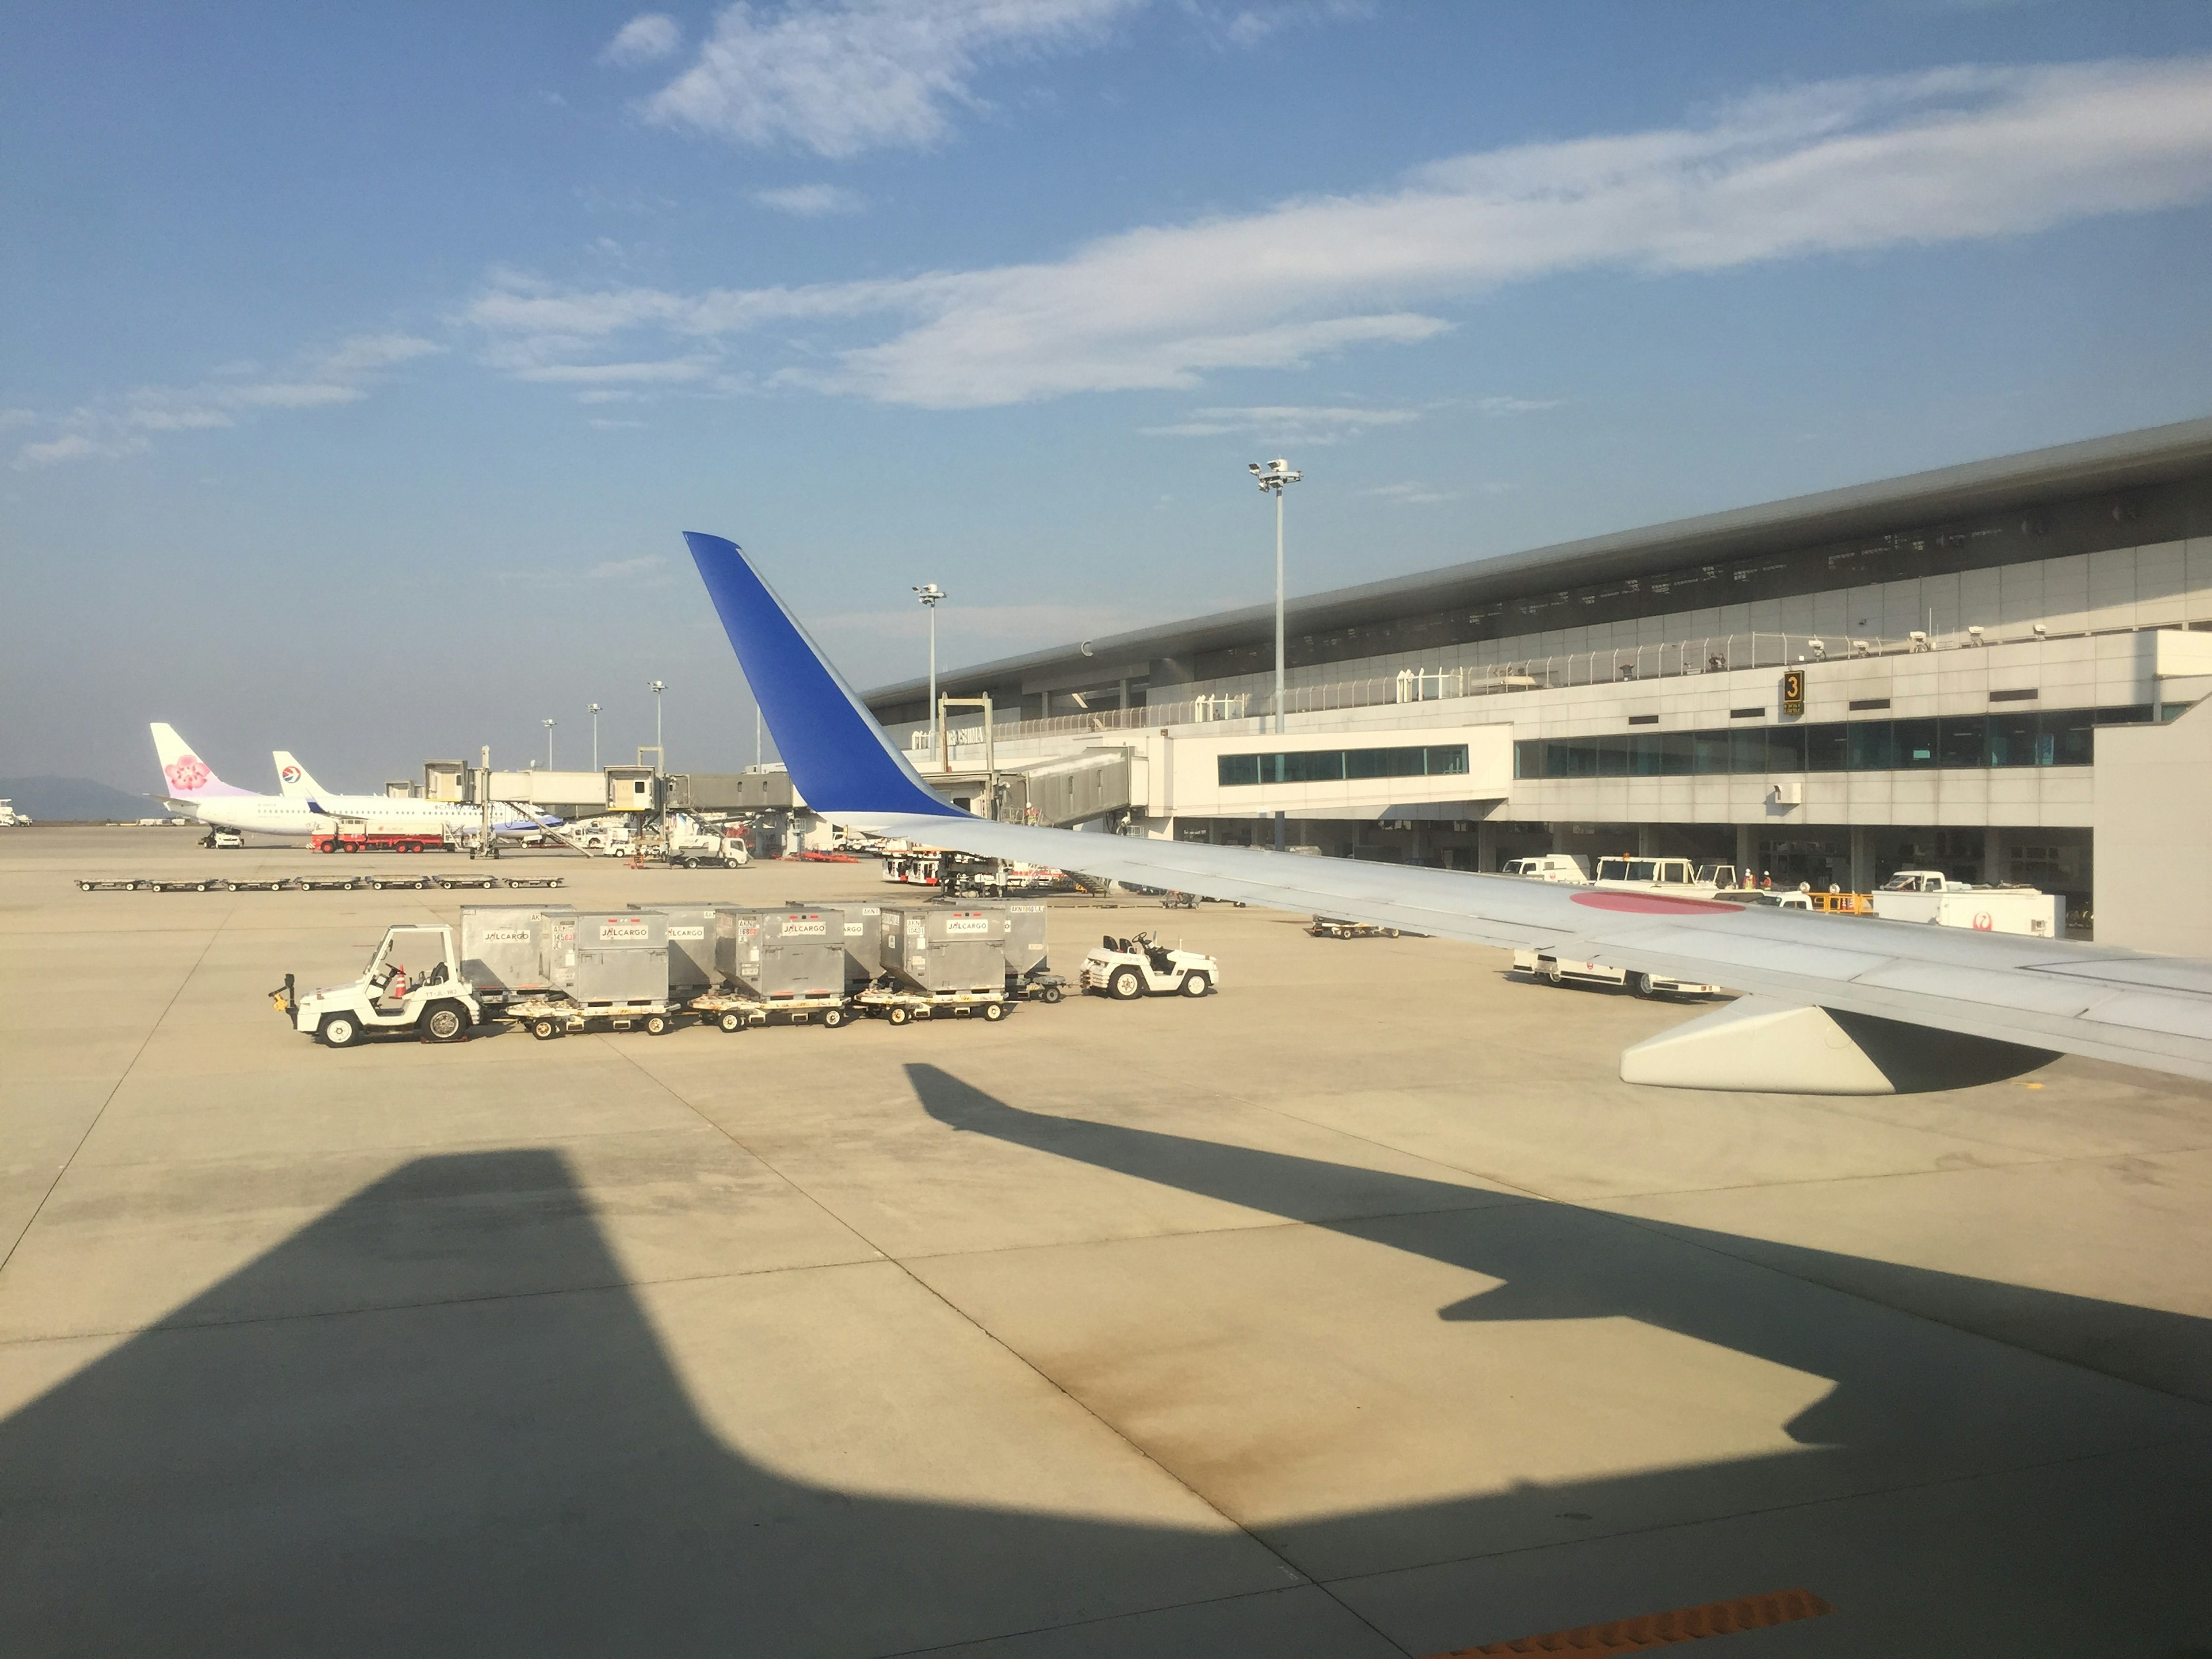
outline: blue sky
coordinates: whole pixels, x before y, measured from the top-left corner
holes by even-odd
[[[650,678],[665,680],[671,764],[710,770],[751,760],[751,709],[677,535],[708,528],[743,541],[861,684],[920,672],[924,635],[910,586],[941,581],[945,657],[969,661],[1265,596],[1270,526],[1243,464],[1284,453],[1307,474],[1291,499],[1292,586],[1304,591],[2212,410],[2212,15],[2202,4],[1452,4],[1008,0],[786,5],[53,7],[18,10],[0,56],[0,776],[55,772],[149,787],[149,719],[176,723],[232,782],[271,787],[267,751],[289,747],[334,786],[412,775],[426,756],[532,757],[587,759],[590,701],[603,703],[603,757],[651,739]]]

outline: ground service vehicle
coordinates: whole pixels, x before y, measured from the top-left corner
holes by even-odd
[[[2027,886],[1975,886],[1952,882],[1940,871],[1900,870],[1870,896],[1873,912],[1878,918],[2047,938],[2063,937],[2064,930],[2064,898]]]
[[[218,849],[242,849],[245,844],[241,835],[236,830],[225,828],[212,829],[202,840],[201,843],[204,847]]]
[[[1524,948],[1513,951],[1513,970],[1559,985],[1572,982],[1613,987],[1626,986],[1636,996],[1648,998],[1661,995],[1720,995],[1722,987],[1681,981],[1650,972],[1632,971],[1603,964],[1559,957],[1550,952]]]
[[[1549,854],[1508,860],[1501,870],[1504,874],[1550,882],[1587,883],[1590,878],[1586,864],[1579,854]]]
[[[374,1030],[412,1030],[426,1041],[451,1042],[465,1037],[483,1016],[471,988],[461,979],[452,928],[442,925],[401,925],[389,927],[361,976],[349,984],[318,988],[301,996],[296,994],[291,975],[271,999],[300,1031],[317,1036],[328,1048],[352,1047]]]
[[[1316,915],[1305,930],[1311,936],[1340,939],[1380,938],[1398,938],[1401,931],[1396,928]]]
[[[1180,994],[1194,998],[1203,997],[1219,986],[1218,961],[1208,955],[1162,945],[1152,933],[1142,933],[1129,939],[1107,936],[1085,956],[1079,978],[1084,989],[1101,991],[1118,1000],[1132,1000],[1148,994]]]

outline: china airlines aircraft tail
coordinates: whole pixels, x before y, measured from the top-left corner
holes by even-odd
[[[273,757],[282,793],[288,798],[303,798],[327,793],[289,751],[274,751]]]
[[[155,721],[151,728],[167,797],[184,803],[252,795],[253,792],[226,784],[198,757],[172,726]]]

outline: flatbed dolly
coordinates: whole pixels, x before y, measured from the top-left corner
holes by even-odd
[[[812,1025],[832,1030],[851,1024],[856,1015],[851,1003],[843,997],[758,999],[726,993],[711,993],[693,999],[685,1006],[705,1024],[714,1024],[727,1034],[757,1027],[778,1025]]]
[[[564,999],[538,996],[507,1002],[489,1017],[516,1021],[537,1040],[545,1041],[572,1034],[585,1034],[595,1030],[641,1030],[652,1036],[665,1035],[682,1021],[683,1005],[671,1001],[651,1001],[579,1004]]]
[[[928,994],[891,989],[872,988],[860,993],[853,1000],[857,1007],[896,1026],[927,1019],[980,1018],[993,1024],[1003,1020],[1015,1005],[1002,990]]]
[[[1368,938],[1397,938],[1401,936],[1399,928],[1348,921],[1315,915],[1305,931],[1316,938],[1352,939]]]

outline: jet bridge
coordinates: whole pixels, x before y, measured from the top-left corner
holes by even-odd
[[[1017,810],[1005,814],[1052,827],[1063,827],[1095,819],[1133,805],[1133,759],[1130,749],[1116,747],[1088,750],[1068,758],[1041,763],[1024,769],[1019,775],[1026,790],[1025,811]]]

